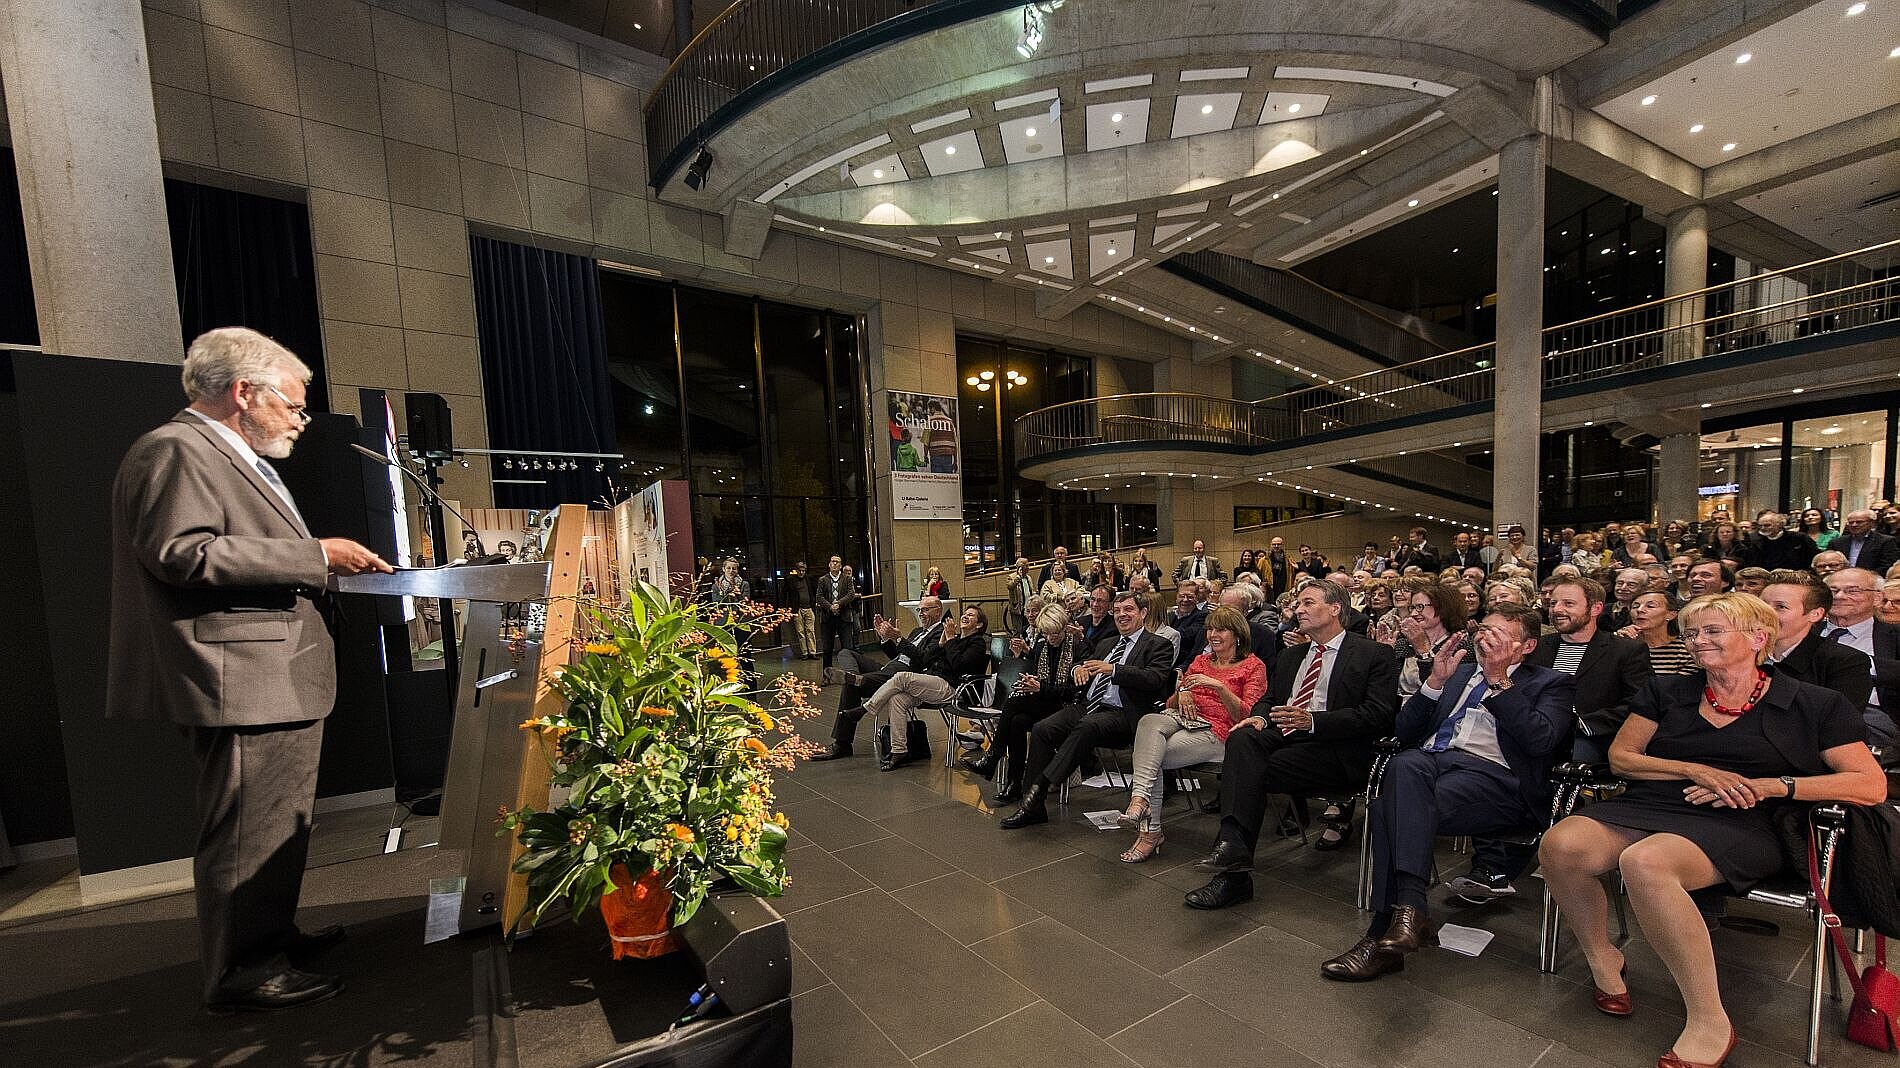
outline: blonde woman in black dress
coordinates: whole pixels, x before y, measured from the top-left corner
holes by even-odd
[[[1783,862],[1772,819],[1773,808],[1790,800],[1878,804],[1886,797],[1885,781],[1867,746],[1860,712],[1834,691],[1764,672],[1761,666],[1780,629],[1775,612],[1754,596],[1728,593],[1697,597],[1680,614],[1684,635],[1701,671],[1685,676],[1657,676],[1631,700],[1629,716],[1609,748],[1611,767],[1630,784],[1623,796],[1593,804],[1557,824],[1544,838],[1540,852],[1546,884],[1567,915],[1592,972],[1598,1011],[1621,1017],[1633,1012],[1623,953],[1609,941],[1606,892],[1599,876],[1619,868],[1638,921],[1679,988],[1688,1019],[1672,1047],[1657,1060],[1659,1068],[1723,1064],[1735,1046],[1735,1030],[1721,1002],[1711,940],[1689,891],[1720,885],[1737,894],[1781,870]]]

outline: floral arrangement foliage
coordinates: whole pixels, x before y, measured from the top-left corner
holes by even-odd
[[[547,812],[528,807],[501,814],[502,833],[514,832],[525,849],[513,866],[528,877],[529,900],[521,915],[538,918],[564,900],[577,920],[616,889],[609,870],[623,862],[633,874],[659,873],[674,896],[673,923],[683,924],[694,915],[715,883],[725,878],[757,896],[778,896],[790,882],[785,863],[787,818],[773,809],[773,773],[820,749],[796,735],[796,721],[818,715],[810,700],[817,687],[786,672],[761,689],[756,674],[743,671],[738,653],[750,634],[779,626],[788,613],[756,602],[697,606],[643,581],[617,609],[584,602],[584,653],[553,679],[567,706],[561,714],[531,718],[519,726],[536,734],[553,763],[552,785],[567,796]]]

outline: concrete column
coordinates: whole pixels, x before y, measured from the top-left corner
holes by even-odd
[[[1699,482],[1699,434],[1685,433],[1664,437],[1661,441],[1657,486],[1658,523],[1666,523],[1674,519],[1692,522],[1696,519]]]
[[[1521,524],[1533,540],[1537,536],[1539,517],[1541,398],[1545,205],[1548,141],[1537,133],[1509,142],[1500,151],[1497,258],[1497,337],[1495,377],[1493,523],[1500,531],[1509,524]]]
[[[1708,244],[1708,212],[1706,206],[1698,204],[1682,209],[1668,217],[1664,261],[1664,297],[1703,290],[1707,284]],[[1702,354],[1705,336],[1704,317],[1705,299],[1697,297],[1669,303],[1665,310],[1665,323],[1669,330],[1665,337],[1665,361],[1675,363],[1696,358]]]
[[[163,363],[182,363],[183,351],[143,18],[139,0],[0,0],[0,66],[16,158],[41,345],[49,353]]]

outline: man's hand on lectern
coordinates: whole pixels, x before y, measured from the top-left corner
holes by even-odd
[[[321,543],[329,563],[329,572],[340,575],[355,575],[373,571],[393,574],[393,568],[367,547],[350,539],[340,538],[324,538]]]

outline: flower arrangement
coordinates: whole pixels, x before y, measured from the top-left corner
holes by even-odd
[[[780,625],[783,611],[756,603],[703,606],[676,599],[658,587],[642,582],[620,608],[584,603],[583,655],[556,675],[553,683],[567,703],[563,713],[529,719],[520,728],[535,732],[554,764],[551,784],[567,796],[547,812],[530,807],[501,814],[502,833],[514,832],[526,850],[513,866],[528,877],[529,900],[521,915],[539,917],[562,900],[577,919],[617,890],[615,866],[671,891],[673,925],[690,920],[715,883],[725,878],[757,896],[778,896],[790,881],[785,865],[787,818],[773,809],[773,774],[819,749],[796,734],[795,721],[817,715],[809,700],[817,687],[786,673],[759,690],[736,654],[751,633]]]

